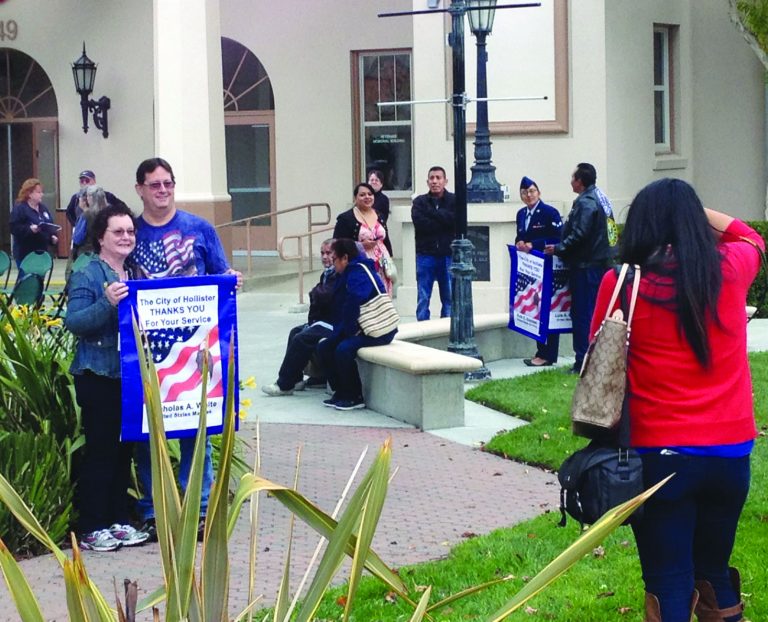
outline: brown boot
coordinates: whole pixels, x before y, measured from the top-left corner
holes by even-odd
[[[720,610],[717,600],[715,592],[711,584],[705,580],[699,580],[694,584],[700,595],[700,599],[698,604],[695,609],[695,612],[699,622],[723,622],[726,617],[734,616],[743,612],[745,603],[741,602],[733,606]],[[730,568],[731,582],[734,590],[739,598],[741,597],[740,584],[740,576],[737,568]]]
[[[645,595],[645,615],[644,622],[661,622],[660,605],[658,599],[654,594],[646,592]]]
[[[646,592],[645,597],[645,615],[644,622],[662,622],[660,610],[660,605],[657,597],[653,594]],[[690,622],[693,622],[694,611],[695,611],[699,599],[699,595],[698,591],[694,589],[691,601],[691,613]]]

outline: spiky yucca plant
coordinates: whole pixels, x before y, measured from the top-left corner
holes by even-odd
[[[337,520],[325,513],[294,489],[274,483],[253,472],[242,477],[230,506],[227,489],[234,441],[234,366],[230,366],[225,421],[221,444],[221,457],[206,519],[200,565],[196,571],[197,547],[196,539],[205,438],[206,400],[201,400],[200,421],[187,491],[182,500],[175,485],[164,434],[157,376],[151,358],[146,358],[139,346],[143,386],[149,420],[154,502],[165,584],[137,606],[139,611],[163,603],[167,622],[228,622],[229,564],[227,544],[245,500],[266,490],[327,541],[327,546],[298,612],[293,612],[289,604],[288,558],[272,617],[274,621],[310,622],[346,556],[352,559],[343,619],[348,620],[364,568],[413,607],[412,622],[431,618],[429,614],[462,598],[468,598],[505,579],[475,586],[430,605],[431,587],[415,598],[396,572],[384,563],[371,547],[387,492],[391,454],[390,441],[386,441]],[[118,598],[115,611],[89,578],[74,537],[72,560],[59,549],[9,483],[0,474],[0,497],[24,527],[53,553],[63,570],[70,619],[76,622],[132,621],[135,611],[136,585],[126,582],[126,595],[130,600],[124,608]],[[489,618],[489,622],[498,622],[544,589],[604,539],[667,480],[610,511],[530,581],[520,591]],[[16,561],[0,541],[0,566],[23,622],[41,622],[45,619],[33,592]],[[242,619],[254,605],[253,601],[235,619]],[[138,328],[134,326],[136,342],[142,343]],[[204,367],[202,396],[206,394]]]

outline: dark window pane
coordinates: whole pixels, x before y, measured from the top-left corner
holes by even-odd
[[[655,127],[655,144],[666,143],[666,122],[664,102],[664,93],[657,90],[654,94],[654,105]]]
[[[380,57],[380,69],[379,94],[381,102],[392,102],[396,100],[395,83],[395,67],[394,56],[389,55]],[[395,106],[382,106],[379,113],[381,121],[391,121],[395,120]]]
[[[225,130],[227,157],[227,179],[233,207],[233,220],[264,214],[270,212],[269,143],[269,127],[260,125],[226,125]],[[270,217],[251,222],[255,226],[270,226]]]
[[[387,127],[367,127],[365,133],[365,156],[366,168],[377,168],[383,171],[385,179],[385,188],[396,190],[412,190],[412,138],[410,126],[389,126]]]
[[[396,96],[396,101],[411,101],[411,86],[410,55],[401,55],[395,56],[396,66],[396,82],[395,86]],[[411,105],[398,106],[396,110],[396,118],[399,120],[411,120]]]
[[[363,103],[363,119],[367,122],[374,122],[379,121],[379,107],[376,105],[379,100],[379,67],[378,56],[365,56],[362,60],[362,85],[363,91],[362,95]]]
[[[270,212],[270,194],[267,192],[262,193],[250,192],[239,192],[230,190],[230,194],[232,199],[232,214],[233,220],[237,220],[261,214],[266,214]],[[252,221],[250,226],[270,226],[271,222],[271,217]]]
[[[658,86],[663,85],[665,81],[664,68],[664,40],[665,38],[663,33],[659,32],[654,32],[654,81],[654,85]]]

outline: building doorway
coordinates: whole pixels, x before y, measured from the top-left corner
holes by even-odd
[[[222,38],[226,154],[228,191],[232,199],[232,220],[269,213],[275,210],[276,203],[275,182],[275,167],[274,98],[271,85],[265,69],[255,55],[239,43],[227,38]],[[251,229],[251,248],[254,253],[274,252],[277,247],[276,235],[277,229],[274,216],[253,221]],[[233,250],[243,252],[248,248],[245,227],[236,227],[233,231]]]
[[[60,201],[58,179],[58,141],[57,104],[52,85],[45,71],[29,56],[17,50],[0,48],[0,248],[10,253],[11,241],[9,218],[18,190],[25,179],[32,177],[40,179],[45,192],[43,201],[52,211],[58,208]]]

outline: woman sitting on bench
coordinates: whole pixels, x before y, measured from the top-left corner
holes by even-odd
[[[355,356],[360,348],[391,343],[398,329],[379,337],[370,337],[363,334],[358,323],[360,312],[360,306],[385,290],[384,285],[376,272],[373,261],[360,253],[354,240],[348,239],[336,239],[331,246],[334,267],[340,278],[339,287],[344,287],[346,292],[340,320],[334,327],[332,335],[318,344],[318,354],[323,366],[328,372],[328,378],[334,393],[332,397],[324,401],[324,405],[341,410],[348,410],[365,408],[362,392],[362,387]]]

